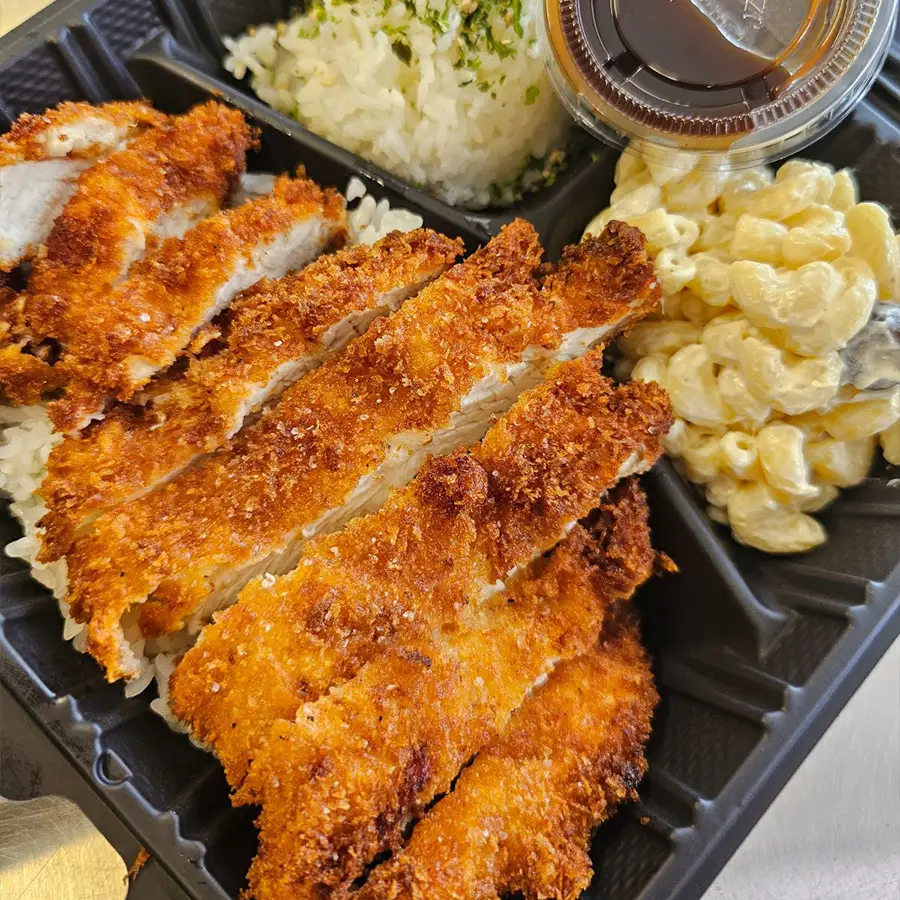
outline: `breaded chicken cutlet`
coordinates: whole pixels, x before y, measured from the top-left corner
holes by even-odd
[[[246,152],[255,144],[255,136],[239,111],[211,101],[160,126],[147,129],[118,150],[80,174],[75,191],[55,221],[40,257],[34,261],[24,301],[24,334],[13,336],[36,347],[51,341],[65,352],[68,347],[98,345],[109,337],[107,319],[98,322],[99,312],[109,306],[115,287],[127,277],[134,262],[168,236],[179,236],[223,204],[245,167]],[[0,372],[0,391],[10,398],[18,393],[12,374]]]
[[[598,645],[583,656],[561,663],[513,716],[500,736],[490,742],[461,774],[453,790],[418,822],[406,847],[373,871],[361,890],[351,895],[359,900],[492,900],[521,894],[527,900],[577,900],[594,874],[588,848],[593,830],[614,813],[621,802],[632,799],[647,767],[643,752],[658,696],[632,611],[620,606],[607,622]],[[258,900],[301,896],[266,890],[255,893]]]
[[[31,196],[25,225],[0,230],[0,392],[10,404],[47,400],[56,435],[35,411],[25,410],[57,445],[36,499],[50,508],[30,540],[60,597],[68,574],[67,630],[106,667],[108,677],[149,681],[156,657],[162,707],[168,702],[195,739],[220,755],[237,804],[260,804],[261,847],[249,874],[249,897],[321,899],[359,893],[360,878],[386,850],[396,854],[362,886],[363,897],[493,897],[518,888],[530,896],[573,897],[591,875],[585,851],[591,830],[637,783],[654,695],[633,627],[616,609],[655,568],[644,496],[630,475],[654,464],[673,415],[664,393],[649,383],[616,387],[600,375],[601,343],[653,309],[660,290],[640,232],[617,222],[547,266],[533,228],[516,220],[485,248],[450,270],[462,244],[424,230],[345,251],[345,201],[303,177],[244,176],[245,160],[257,137],[240,114],[214,101],[175,118],[140,104],[72,105],[19,124],[0,144],[0,211]],[[570,667],[593,693],[581,714],[564,707],[577,694]],[[3,270],[33,257],[35,261],[8,277]],[[457,790],[426,812],[458,777]],[[605,654],[602,674],[586,662]],[[453,854],[442,846],[441,830],[457,847]],[[411,842],[407,826],[424,816]]]
[[[127,279],[113,291],[106,305],[94,306],[89,328],[85,322],[67,340],[57,367],[66,386],[64,396],[49,405],[51,421],[63,432],[82,427],[103,409],[107,397],[126,402],[158,372],[169,367],[198,330],[229,305],[240,292],[265,277],[279,277],[310,262],[329,246],[346,239],[346,218],[343,199],[335,190],[324,190],[305,177],[295,178],[279,177],[271,193],[205,219],[180,238],[170,238],[134,266]]]
[[[137,132],[147,127],[164,125],[168,117],[143,101],[116,102],[95,105],[84,102],[65,102],[40,114],[22,113],[0,139],[0,167],[52,159],[80,160],[93,162],[116,150]]]
[[[539,289],[534,277],[542,252],[530,225],[516,220],[483,249],[433,282],[391,317],[376,321],[367,333],[288,390],[278,403],[219,453],[142,498],[102,515],[68,553],[71,611],[78,621],[87,622],[87,648],[107,669],[108,678],[137,677],[142,667],[129,645],[126,629],[135,624],[134,638],[155,638],[177,632],[191,617],[198,628],[214,610],[232,602],[239,588],[258,573],[289,571],[297,561],[304,541],[382,503],[392,485],[407,483],[428,454],[445,452],[483,435],[491,414],[504,410],[522,389],[534,383],[553,359],[573,355],[648,311],[657,302],[658,286],[639,231],[615,222],[601,237],[573,249]]]
[[[0,139],[0,272],[10,271],[22,262],[35,256],[50,232],[53,223],[76,188],[79,175],[97,161],[119,149],[147,128],[165,124],[168,117],[143,102],[115,102],[96,106],[86,103],[65,103],[40,115],[23,114]]]
[[[655,557],[650,545],[646,501],[635,483],[627,483],[604,504],[601,517],[591,531],[578,526],[548,559],[536,560],[486,603],[462,608],[452,629],[420,628],[414,639],[389,649],[365,666],[355,678],[314,702],[301,705],[295,719],[275,722],[237,798],[262,802],[260,852],[249,873],[250,895],[262,898],[322,898],[346,888],[378,853],[400,846],[402,830],[438,794],[447,790],[463,765],[501,730],[529,692],[557,664],[587,652],[596,642],[610,606],[629,597],[652,572]]]
[[[200,456],[216,450],[239,431],[247,415],[276,399],[288,386],[366,329],[376,317],[390,313],[449,267],[463,250],[462,244],[427,229],[405,234],[394,232],[372,246],[358,246],[323,256],[300,271],[276,280],[264,279],[233,301],[215,350],[192,359],[186,371],[160,381],[141,406],[117,406],[101,421],[61,442],[51,453],[40,492],[50,510],[41,522],[45,560],[62,556],[85,518],[146,493],[159,483],[170,479]]]
[[[209,625],[175,670],[170,682],[171,707],[196,739],[212,747],[222,762],[231,785],[238,786],[276,718],[292,718],[297,708],[354,675],[384,649],[454,621],[466,606],[483,602],[517,570],[554,545],[620,478],[649,468],[661,454],[660,440],[673,420],[665,393],[652,384],[635,383],[618,388],[600,375],[598,349],[583,358],[561,365],[547,382],[524,394],[478,445],[447,457],[429,459],[418,477],[376,513],[350,522],[342,532],[308,543],[297,569],[278,580],[268,576],[247,586],[238,602]]]

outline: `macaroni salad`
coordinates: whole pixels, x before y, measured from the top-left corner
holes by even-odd
[[[789,161],[775,173],[766,167],[732,172],[708,169],[685,153],[657,163],[626,154],[619,159],[611,205],[591,222],[586,233],[598,233],[610,219],[622,219],[644,231],[665,294],[659,315],[635,326],[618,344],[622,358],[616,363],[619,377],[655,381],[667,389],[678,417],[665,443],[686,477],[703,488],[711,518],[730,527],[736,540],[772,554],[806,551],[826,541],[825,529],[813,515],[835,500],[839,489],[859,484],[870,471],[879,443],[888,462],[900,465],[900,306],[900,238],[894,234],[888,213],[876,203],[859,203],[854,175],[813,162]]]

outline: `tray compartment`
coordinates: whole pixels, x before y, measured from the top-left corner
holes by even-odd
[[[656,542],[681,564],[682,576],[653,582],[638,598],[663,697],[649,751],[651,768],[639,802],[599,830],[592,848],[598,874],[586,896],[595,900],[687,900],[700,894],[891,640],[900,632],[900,490],[886,486],[893,473],[885,468],[860,488],[847,492],[825,518],[832,539],[828,546],[797,560],[775,560],[731,542],[726,530],[707,521],[695,494],[666,463],[649,478]],[[255,170],[288,170],[303,161],[312,177],[343,189],[351,173],[363,178],[373,195],[419,211],[431,226],[464,238],[471,250],[516,214],[534,221],[551,255],[556,255],[603,205],[611,186],[614,154],[587,141],[554,186],[531,196],[517,208],[473,213],[452,209],[322,139],[265,106],[220,68],[220,36],[286,14],[288,3],[227,0],[63,1],[0,43],[0,127],[24,109],[39,111],[63,99],[129,97],[143,92],[162,108],[175,113],[213,93],[240,107],[263,129],[263,149],[250,163]],[[191,898],[235,897],[255,848],[252,809],[232,809],[220,767],[150,711],[151,692],[126,701],[120,685],[106,685],[96,665],[61,640],[61,619],[47,593],[29,580],[21,563],[0,560],[0,678],[97,797],[96,820],[107,822],[112,808]],[[836,132],[806,153],[835,164],[857,167],[864,198],[880,200],[900,216],[900,63],[895,53],[871,95]],[[9,515],[1,515],[0,543],[20,535]]]

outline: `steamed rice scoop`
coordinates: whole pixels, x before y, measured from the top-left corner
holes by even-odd
[[[241,79],[249,75],[254,92],[265,102],[324,137],[451,203],[474,208],[513,202],[521,193],[550,180],[563,161],[562,145],[568,119],[549,82],[539,50],[538,39],[542,4],[536,0],[508,3],[495,0],[315,0],[290,21],[256,27],[238,38],[226,38],[226,68]]]

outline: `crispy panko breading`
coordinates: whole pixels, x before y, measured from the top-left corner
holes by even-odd
[[[197,221],[220,207],[245,167],[246,151],[255,144],[255,136],[239,111],[211,101],[163,126],[143,132],[125,147],[88,169],[79,177],[77,189],[54,224],[41,255],[34,262],[25,305],[28,339],[37,344],[51,338],[65,350],[68,346],[97,346],[107,337],[108,323],[98,312],[108,307],[116,285],[126,276],[133,263],[161,237],[181,234]]]
[[[165,634],[181,627],[184,618],[209,594],[217,569],[227,574],[284,547],[299,530],[342,501],[363,475],[374,470],[388,452],[388,439],[397,434],[446,424],[466,389],[496,361],[513,356],[519,334],[533,317],[539,297],[533,280],[542,255],[536,234],[529,224],[519,221],[463,263],[452,268],[391,317],[374,322],[367,333],[289,389],[274,408],[236,436],[222,451],[142,498],[100,516],[89,533],[75,542],[68,556],[70,599],[74,616],[90,623],[88,645],[114,678],[135,670],[122,646],[120,618],[134,604],[154,598],[140,609],[146,634]]]
[[[429,460],[413,483],[395,494],[378,513],[351,521],[341,533],[307,543],[301,563],[290,575],[251,582],[235,605],[217,617],[177,667],[169,685],[173,713],[187,724],[196,738],[214,748],[232,785],[239,784],[275,718],[293,718],[294,710],[354,674],[378,652],[431,624],[451,620],[467,605],[489,595],[510,572],[554,545],[574,522],[588,513],[619,478],[652,465],[661,453],[659,441],[671,425],[672,412],[663,390],[643,382],[617,387],[599,374],[599,350],[561,366],[546,383],[525,394],[473,449]]]
[[[658,696],[632,611],[620,606],[608,621],[598,646],[583,656],[561,664],[513,716],[500,736],[487,745],[461,774],[455,788],[417,823],[407,847],[372,872],[362,890],[352,895],[360,900],[491,900],[521,894],[528,900],[575,900],[588,885],[593,873],[589,852],[590,834],[624,801],[636,798],[636,789],[647,767],[643,753]],[[257,898],[300,897],[301,893],[259,891]]]
[[[628,484],[606,505],[593,533],[577,526],[549,560],[539,559],[485,604],[465,608],[441,630],[421,622],[416,639],[391,648],[364,667],[356,678],[313,703],[302,704],[294,721],[276,721],[237,798],[262,802],[260,853],[249,872],[250,894],[260,897],[320,898],[351,883],[378,853],[398,847],[406,821],[418,816],[436,795],[447,790],[463,764],[502,728],[532,688],[556,663],[586,653],[596,642],[609,605],[626,598],[652,573],[654,557],[650,544],[646,501],[636,484]]]
[[[11,406],[30,405],[40,402],[44,392],[58,386],[56,375],[52,366],[40,358],[25,352],[26,346],[24,341],[0,346],[0,401]]]
[[[533,278],[541,251],[533,229],[520,219],[467,261],[451,269],[390,318],[376,321],[366,334],[287,391],[275,408],[237,436],[224,451],[125,507],[103,514],[68,555],[71,609],[78,620],[88,622],[87,648],[107,667],[109,678],[138,675],[139,665],[125,640],[121,617],[139,603],[139,630],[146,638],[173,633],[204,606],[223,606],[251,576],[272,567],[286,572],[297,558],[303,540],[322,530],[338,528],[365,504],[343,506],[356,489],[369,491],[379,504],[399,471],[408,482],[426,455],[429,436],[444,428],[450,448],[482,435],[493,409],[483,400],[467,430],[453,423],[471,388],[485,381],[501,387],[527,354],[557,351],[567,334],[594,325],[617,327],[651,308],[659,290],[639,232],[621,224],[571,256],[568,266],[592,271],[591,277],[554,278],[539,292]],[[379,467],[399,445],[410,457],[401,467],[379,476]],[[595,288],[587,297],[582,290],[586,282]],[[498,392],[505,405],[513,398]]]
[[[220,206],[245,168],[246,153],[255,143],[255,135],[239,111],[211,101],[173,120],[165,127],[147,131],[122,150],[103,160],[81,176],[77,190],[49,235],[46,254],[36,262],[29,284],[28,323],[36,338],[52,337],[67,344],[89,328],[101,301],[126,274],[155,235],[167,236],[169,226],[182,230]],[[188,204],[193,213],[186,218],[178,213]],[[177,223],[170,222],[169,215],[177,215]]]
[[[10,284],[11,277],[6,273],[0,272],[0,345],[6,344],[21,328],[23,312],[23,300],[20,295]]]
[[[48,385],[55,385],[52,367],[45,361],[24,351],[27,341],[14,341],[14,336],[21,333],[23,317],[23,297],[8,285],[8,276],[0,271],[0,402],[13,406],[28,405],[39,402]]]
[[[86,103],[66,103],[41,115],[22,114],[6,135],[0,136],[0,272],[10,271],[24,260],[32,258],[46,239],[56,218],[76,189],[79,175],[97,160],[113,152],[148,127],[163,125],[168,118],[142,102],[115,102],[96,107]]]
[[[61,432],[80,427],[103,408],[107,397],[127,402],[158,371],[170,366],[195,332],[223,310],[239,292],[266,276],[279,277],[312,261],[329,245],[346,237],[346,218],[343,197],[332,189],[324,190],[307,178],[295,178],[280,177],[271,193],[203,220],[181,238],[172,238],[134,265],[126,281],[113,291],[107,303],[94,307],[91,330],[70,335],[58,365],[67,386],[63,398],[50,404],[50,418]]]
[[[185,372],[161,381],[144,406],[115,406],[102,421],[68,437],[51,452],[41,492],[50,510],[42,520],[44,558],[56,558],[65,552],[83,518],[143,494],[157,483],[172,477],[199,456],[219,448],[240,429],[246,415],[260,407],[367,327],[376,316],[387,314],[452,264],[462,251],[462,243],[425,229],[410,233],[393,232],[372,246],[359,246],[323,256],[299,272],[274,280],[264,279],[235,300],[225,321],[217,350],[193,359]]]
[[[142,100],[94,105],[84,102],[66,102],[39,115],[24,113],[13,124],[8,132],[0,136],[0,166],[7,166],[22,162],[61,158],[93,160],[116,148],[131,134],[138,129],[165,124],[168,117]]]

